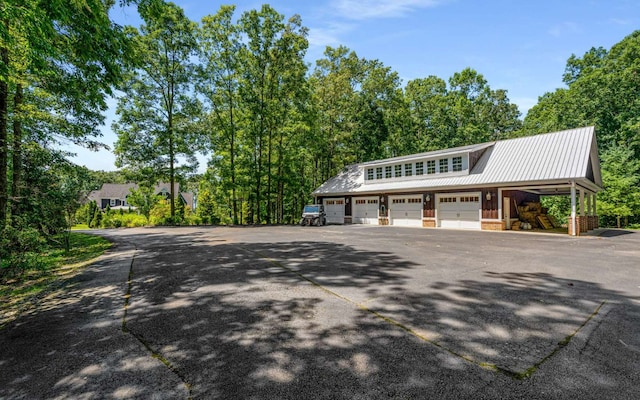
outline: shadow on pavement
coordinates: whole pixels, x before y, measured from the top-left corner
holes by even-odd
[[[415,276],[429,276],[428,263],[418,264],[384,251],[369,251],[327,241],[307,241],[272,243],[227,243],[225,238],[212,231],[189,234],[150,233],[142,237],[122,235],[117,240],[139,244],[133,264],[130,300],[126,316],[127,327],[171,364],[171,368],[187,382],[194,398],[334,398],[357,399],[386,398],[525,398],[539,395],[542,388],[552,385],[562,398],[586,395],[606,377],[611,393],[637,393],[637,376],[630,380],[628,371],[637,371],[640,353],[627,350],[640,347],[640,340],[632,327],[640,318],[637,301],[584,280],[568,280],[541,273],[500,273],[484,270],[481,279],[423,280]],[[54,304],[0,332],[0,345],[29,347],[29,341],[34,343],[33,353],[20,359],[18,351],[2,352],[0,367],[5,370],[45,357],[48,351],[71,353],[65,371],[48,371],[43,383],[37,370],[25,375],[22,366],[0,376],[0,397],[28,397],[30,385],[50,385],[49,397],[101,397],[98,390],[109,381],[126,382],[131,387],[113,383],[110,398],[124,392],[143,399],[146,385],[161,384],[158,397],[171,398],[180,393],[180,380],[141,351],[120,328],[122,306],[127,288],[123,284],[97,284],[86,292],[71,293],[76,302]],[[545,382],[533,378],[524,382],[486,368],[490,364],[517,373],[534,365],[558,349],[558,343],[573,335],[592,316],[583,350],[571,350],[578,361],[557,376],[545,371]],[[588,343],[606,342],[611,329],[629,330],[619,336],[628,348],[613,372],[601,362],[607,347],[592,353]],[[56,337],[67,342],[50,351],[45,344],[51,323],[79,340]],[[86,338],[80,326],[65,326],[65,319],[82,313],[90,322],[84,329],[102,332]],[[603,319],[616,313],[629,324],[611,328],[601,325]],[[604,301],[607,306],[597,316],[592,315]],[[98,275],[84,274],[83,279],[94,282]],[[124,278],[113,276],[111,282],[127,282]],[[137,382],[128,375],[141,372]],[[91,357],[82,356],[83,351],[93,353]],[[553,367],[554,357],[545,362]]]

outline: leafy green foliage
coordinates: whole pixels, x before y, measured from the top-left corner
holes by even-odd
[[[609,49],[593,48],[581,57],[570,56],[563,78],[568,87],[543,95],[522,123],[505,90],[491,88],[483,75],[469,67],[445,79],[433,76],[402,83],[397,73],[377,60],[366,60],[344,46],[328,47],[310,75],[304,58],[308,47],[307,31],[298,15],[286,18],[268,5],[235,16],[235,6],[224,6],[197,26],[175,4],[159,0],[137,1],[144,24],[139,28],[115,26],[107,17],[112,1],[93,0],[77,2],[5,0],[0,9],[0,226],[5,234],[0,259],[4,266],[31,263],[18,257],[36,254],[41,242],[49,242],[66,230],[69,245],[69,226],[79,221],[96,228],[181,223],[283,223],[295,221],[313,189],[351,163],[593,124],[597,127],[606,190],[597,205],[604,216],[624,218],[638,213],[638,163],[640,151],[640,30]],[[115,86],[123,91],[118,104],[116,156],[118,166],[126,167],[123,173],[90,172],[69,164],[66,154],[52,150],[60,141],[72,141],[91,148],[99,147],[99,126],[104,121],[105,99]],[[88,191],[104,184],[134,181],[142,186],[128,198],[137,211],[101,212],[95,203],[80,207]],[[198,150],[210,155],[207,174],[190,180],[191,189],[199,188],[197,214],[176,201],[175,182],[184,182],[193,173]],[[161,180],[168,180],[172,191],[167,202],[158,200],[149,188]],[[546,204],[561,219],[567,211],[566,198]]]
[[[640,214],[638,206],[638,162],[640,162],[640,99],[638,95],[640,88],[640,31],[635,31],[608,50],[601,48],[592,48],[581,57],[573,55],[568,59],[563,81],[569,86],[541,96],[537,105],[530,110],[524,121],[523,128],[520,134],[533,134],[584,126],[595,125],[601,158],[602,177],[605,191],[599,195],[598,206],[598,213],[604,216],[626,217]]]
[[[44,248],[45,240],[37,229],[19,223],[12,225],[6,225],[0,232],[0,247],[2,248],[0,260],[0,280],[18,276],[28,269],[37,269],[41,268],[43,264],[39,259],[39,253]]]
[[[602,172],[603,180],[605,183],[605,191],[599,195],[597,204],[598,214],[605,216],[615,216],[618,220],[618,227],[620,227],[620,218],[640,214],[640,161],[635,155],[632,149],[619,146],[615,146],[610,148],[602,154],[602,161],[603,165]]]
[[[108,12],[113,3],[100,0],[87,0],[80,2],[66,2],[35,0],[18,1],[6,0],[0,6],[0,226],[4,240],[0,253],[3,274],[21,273],[25,266],[38,265],[38,253],[41,243],[61,240],[64,247],[69,251],[70,239],[68,228],[74,221],[75,213],[87,192],[88,171],[66,161],[67,154],[54,150],[57,143],[70,141],[90,148],[101,147],[95,138],[101,135],[99,128],[104,119],[103,113],[106,109],[106,96],[110,95],[112,87],[119,82],[123,65],[127,63],[126,50],[128,43],[124,38],[121,28],[110,21]]]
[[[118,136],[115,151],[117,157],[116,164],[135,170],[149,169],[156,181],[167,178],[170,184],[170,198],[171,218],[175,216],[175,200],[177,195],[174,191],[176,176],[193,171],[197,163],[194,157],[197,141],[194,121],[200,114],[199,102],[191,95],[194,66],[191,60],[196,48],[195,33],[196,25],[185,16],[183,10],[172,3],[154,1],[141,3],[139,10],[145,24],[138,30],[131,28],[128,32],[134,46],[135,69],[128,72],[124,89],[124,96],[120,97],[117,109],[119,120],[112,125]],[[186,164],[178,165],[181,158],[186,160]]]
[[[513,136],[521,127],[520,114],[516,105],[510,103],[505,90],[492,90],[482,75],[472,69],[468,68],[450,77],[448,87],[444,80],[434,76],[408,82],[405,92],[411,119],[411,139],[403,143],[408,147],[404,152],[416,152],[434,150],[503,139]]]
[[[147,222],[149,222],[150,216],[151,211],[160,200],[155,191],[154,187],[147,185],[140,185],[136,190],[131,189],[128,197],[127,198],[128,203],[137,208],[138,212],[143,215]]]

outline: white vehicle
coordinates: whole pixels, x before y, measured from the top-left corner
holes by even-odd
[[[315,204],[311,205],[305,205],[300,223],[301,226],[309,226],[313,225],[318,226],[326,225],[326,214],[324,210],[324,206],[319,204]]]

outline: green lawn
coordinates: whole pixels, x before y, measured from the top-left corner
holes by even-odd
[[[72,227],[71,226],[71,230],[87,230],[92,229],[86,224],[78,224]]]
[[[42,264],[40,268],[26,271],[20,276],[0,283],[0,327],[14,319],[21,313],[34,306],[38,300],[61,288],[65,280],[81,270],[111,247],[111,243],[105,239],[97,236],[74,232],[71,232],[70,240],[71,248],[69,252],[65,252],[62,239],[41,255]]]

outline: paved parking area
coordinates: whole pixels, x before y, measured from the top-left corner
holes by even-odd
[[[0,398],[325,398],[330,399],[515,398],[640,398],[640,233],[613,232],[605,237],[572,238],[568,236],[507,232],[473,232],[352,225],[319,227],[164,228],[100,231],[118,244],[114,251],[74,280],[67,291],[0,331]]]

